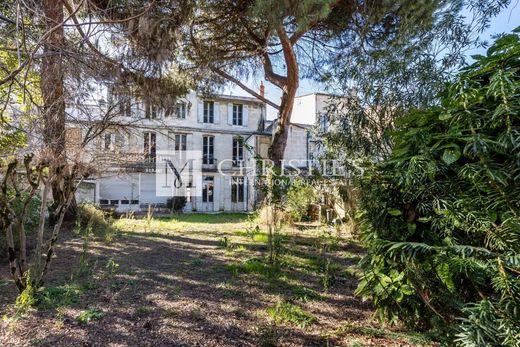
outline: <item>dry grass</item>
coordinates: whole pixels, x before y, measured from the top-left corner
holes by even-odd
[[[85,269],[81,269],[79,260],[82,252],[82,239],[69,236],[58,249],[49,280],[47,302],[17,322],[5,321],[0,330],[0,346],[42,346],[103,345],[134,346],[183,345],[224,346],[305,346],[309,345],[360,346],[410,346],[425,342],[415,335],[381,329],[372,319],[372,308],[352,295],[356,286],[355,265],[363,251],[356,243],[339,237],[327,238],[313,230],[285,230],[283,238],[284,247],[279,266],[268,265],[265,260],[267,249],[265,234],[254,230],[250,216],[241,214],[225,214],[213,215],[194,214],[160,218],[151,221],[122,219],[115,222],[120,231],[110,244],[98,240],[90,243]],[[15,292],[12,284],[6,282],[8,277],[6,264],[0,274],[0,302],[4,314],[12,318]],[[57,295],[63,299],[63,293],[69,293],[69,300],[58,300]],[[325,242],[329,251],[323,254]],[[324,287],[325,276],[328,287]]]

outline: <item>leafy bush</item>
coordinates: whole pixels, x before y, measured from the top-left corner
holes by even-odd
[[[175,196],[177,197],[172,197],[167,199],[167,207],[173,212],[182,212],[187,202],[187,198],[183,196]]]
[[[79,231],[84,230],[87,228],[91,228],[91,231],[96,235],[103,235],[112,228],[109,214],[101,209],[97,206],[89,203],[83,203],[78,206],[78,215]]]
[[[520,55],[520,41],[517,34],[500,37],[484,56],[475,57],[476,63],[462,71],[457,80],[448,86],[441,96],[441,105],[430,109],[411,112],[397,123],[398,129],[394,136],[395,146],[391,158],[378,164],[366,173],[361,183],[362,191],[359,202],[359,217],[363,239],[369,254],[360,262],[364,271],[357,293],[373,301],[381,317],[393,322],[400,320],[415,328],[433,329],[453,343],[463,346],[512,346],[517,344],[520,336]]]
[[[288,190],[286,198],[287,199],[286,208],[290,215],[293,221],[298,222],[309,219],[308,213],[310,205],[316,200],[315,192],[312,186],[307,184],[301,180],[296,180],[291,186]]]

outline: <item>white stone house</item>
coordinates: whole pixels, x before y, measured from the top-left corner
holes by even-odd
[[[216,95],[210,98],[192,92],[176,101],[175,106],[166,109],[131,98],[106,95],[108,101],[96,102],[96,108],[90,113],[101,112],[113,106],[118,114],[114,121],[121,126],[106,129],[89,148],[87,155],[97,168],[95,175],[83,184],[77,194],[77,199],[111,207],[121,212],[145,210],[150,206],[155,208],[165,206],[169,197],[157,192],[157,174],[149,168],[157,166],[156,155],[164,151],[183,152],[200,151],[202,175],[190,184],[186,192],[187,202],[185,211],[213,212],[224,211],[252,211],[260,198],[255,185],[256,167],[254,157],[266,158],[276,122],[266,122],[266,105],[256,98],[225,95]],[[295,101],[284,158],[287,166],[308,170],[319,154],[316,135],[327,130],[325,112],[331,96],[327,94],[313,93],[297,97]],[[87,132],[80,122],[71,122],[68,129],[68,137],[75,137],[78,142]],[[70,108],[69,113],[73,114],[77,111]]]
[[[202,174],[188,183],[186,211],[216,212],[221,211],[252,211],[258,198],[254,183],[255,169],[255,155],[266,156],[271,136],[265,130],[265,104],[254,98],[222,95],[206,98],[193,92],[176,101],[175,107],[165,109],[128,98],[119,101],[120,113],[116,120],[122,126],[107,128],[90,149],[97,157],[93,159],[98,168],[95,177],[91,177],[87,184],[93,191],[82,189],[77,199],[90,201],[103,206],[110,206],[119,211],[146,210],[150,205],[155,208],[166,205],[169,196],[156,193],[156,174],[149,166],[156,166],[156,154],[164,151],[183,152],[200,151]],[[83,127],[71,123],[69,133],[76,132],[76,136],[85,136]]]

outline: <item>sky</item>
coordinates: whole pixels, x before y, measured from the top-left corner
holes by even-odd
[[[511,32],[515,28],[520,26],[520,0],[512,0],[510,5],[506,8],[498,15],[490,21],[490,25],[488,29],[479,36],[487,42],[492,42],[492,36],[496,34]],[[297,95],[302,95],[315,92],[325,91],[324,87],[310,80],[300,80],[300,84]],[[264,81],[265,87],[265,97],[274,102],[278,102],[281,96],[279,89],[268,82]],[[250,96],[249,94],[238,87],[229,87],[223,92],[226,94],[245,96]],[[259,90],[260,79],[247,81],[248,86],[255,90]],[[485,54],[485,49],[483,48],[468,50],[467,54],[468,57],[475,54]],[[267,118],[272,119],[276,117],[276,110],[268,105],[267,110]]]

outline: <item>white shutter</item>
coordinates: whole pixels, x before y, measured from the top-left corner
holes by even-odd
[[[229,103],[227,109],[227,119],[228,125],[232,125],[233,123],[233,104],[231,103]]]
[[[115,150],[119,151],[123,151],[124,149],[124,137],[122,134],[118,133],[111,135],[115,138],[113,140],[115,144]]]
[[[171,132],[168,132],[168,150],[174,150],[175,146],[175,133]]]
[[[218,102],[214,102],[214,124],[219,124],[220,122],[220,104]]]
[[[217,212],[218,211],[220,210],[220,178],[219,176],[215,176],[214,178],[213,197],[213,211]]]
[[[248,127],[248,105],[243,105],[243,123],[242,125],[246,127]]]
[[[138,115],[139,111],[139,102],[135,97],[131,97],[130,99],[131,107],[131,115],[134,116]]]
[[[198,102],[198,108],[197,119],[199,123],[202,123],[203,121],[203,102]]]
[[[193,143],[192,136],[193,138],[192,134],[187,134],[186,141],[186,150],[193,150]]]

